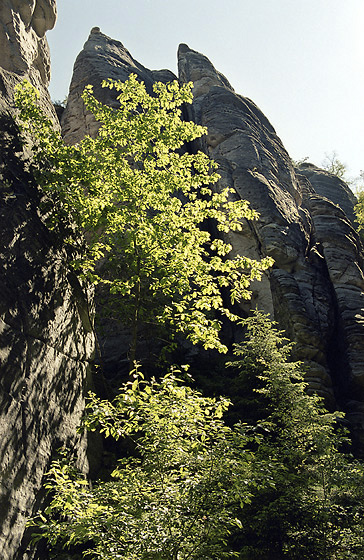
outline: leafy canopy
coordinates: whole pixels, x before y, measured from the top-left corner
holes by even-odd
[[[144,85],[132,74],[125,83],[108,80],[102,85],[117,92],[118,110],[104,105],[93,96],[91,85],[84,90],[83,99],[86,107],[100,124],[97,138],[87,136],[76,146],[66,146],[60,135],[37,106],[37,92],[26,82],[18,89],[16,98],[24,133],[32,137],[33,165],[39,183],[52,200],[49,222],[53,226],[70,217],[85,234],[87,245],[83,253],[73,260],[73,266],[94,282],[103,282],[116,297],[114,305],[122,319],[130,318],[134,339],[134,354],[139,323],[164,325],[172,333],[181,332],[192,342],[224,352],[226,348],[219,340],[220,320],[216,319],[216,312],[236,320],[223,301],[222,290],[227,290],[232,304],[250,296],[249,287],[252,280],[261,278],[262,272],[273,264],[269,257],[259,262],[240,255],[231,258],[231,246],[221,239],[213,237],[206,227],[210,221],[222,233],[241,230],[242,219],[254,220],[258,215],[242,200],[231,200],[229,188],[215,192],[212,187],[217,181],[216,164],[201,152],[189,154],[183,147],[206,132],[205,128],[182,119],[182,104],[192,102],[192,84],[179,86],[177,82],[153,84],[153,96],[148,95]],[[75,236],[67,240],[75,246]]]
[[[364,551],[363,513],[363,465],[339,450],[345,439],[337,433],[337,414],[327,413],[318,397],[307,395],[300,363],[289,361],[291,346],[265,315],[257,313],[245,321],[248,333],[245,341],[236,346],[237,359],[233,364],[246,400],[260,398],[259,416],[249,424],[238,423],[231,427],[223,419],[231,403],[225,398],[207,398],[182,382],[180,371],[175,368],[159,381],[146,381],[136,371],[135,378],[124,384],[114,402],[105,401],[91,395],[82,427],[88,430],[96,430],[123,443],[129,454],[116,463],[109,479],[95,482],[92,486],[65,460],[53,462],[46,485],[52,494],[49,507],[31,522],[37,527],[35,539],[46,538],[57,556],[57,546],[82,545],[85,555],[104,560],[119,558],[137,560],[218,560],[236,556],[242,560],[257,560],[263,558],[286,558],[290,560],[329,560],[362,559]]]
[[[180,372],[173,370],[160,381],[145,381],[137,374],[134,380],[126,383],[112,403],[91,396],[84,424],[89,430],[98,430],[116,439],[128,437],[135,449],[134,456],[119,460],[108,481],[99,481],[91,488],[66,461],[54,461],[48,477],[48,488],[53,491],[51,505],[34,521],[41,530],[34,539],[45,537],[51,545],[61,544],[65,546],[83,543],[88,543],[86,554],[104,560],[119,558],[126,560],[209,560],[235,557],[235,553],[228,543],[229,536],[241,526],[234,512],[250,499],[249,483],[252,477],[250,466],[252,453],[247,450],[247,439],[242,426],[228,427],[222,418],[229,405],[228,400],[203,397],[199,392],[182,384],[178,377]]]
[[[363,557],[364,550],[363,525],[363,465],[340,450],[349,444],[337,425],[342,413],[330,413],[324,408],[321,397],[308,394],[302,364],[290,360],[292,345],[267,317],[261,313],[257,312],[243,322],[247,330],[246,340],[235,347],[235,354],[240,358],[231,364],[237,370],[243,398],[242,418],[247,409],[249,422],[255,415],[254,425],[261,438],[254,454],[254,464],[261,465],[263,461],[268,462],[270,483],[253,488],[250,503],[245,506],[241,513],[242,531],[240,538],[241,558],[251,560],[262,558],[286,558],[290,560],[332,560]],[[256,470],[253,463],[252,472]]]

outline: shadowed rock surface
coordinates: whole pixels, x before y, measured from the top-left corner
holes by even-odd
[[[362,394],[364,378],[362,371],[364,355],[362,309],[363,278],[361,244],[352,224],[355,198],[346,184],[336,177],[310,164],[303,165],[295,171],[291,159],[267,118],[251,100],[235,93],[229,82],[205,56],[181,44],[178,53],[179,81],[194,83],[194,102],[187,110],[189,118],[208,128],[208,134],[196,145],[218,162],[221,179],[219,188],[227,186],[234,188],[235,196],[247,199],[260,215],[258,222],[246,222],[242,233],[229,236],[234,251],[256,259],[270,254],[275,260],[274,267],[261,283],[255,284],[252,302],[244,308],[257,306],[270,313],[296,344],[296,357],[304,361],[308,368],[307,378],[312,389],[323,395],[330,406],[351,406],[355,409],[352,418],[358,421],[361,397],[353,401],[353,395]],[[153,80],[174,78],[172,74],[151,72],[136,62],[121,44],[105,36],[98,28],[93,30],[76,62],[70,90],[69,103],[62,120],[66,142],[76,142],[86,132],[96,133],[96,124],[89,125],[79,95],[87,83],[92,83],[99,99],[112,105],[116,100],[108,98],[110,91],[98,88],[101,81],[110,77],[124,80],[133,71],[150,87]]]
[[[288,155],[274,129],[253,102],[235,93],[228,81],[216,70],[205,56],[181,44],[178,56],[180,81],[194,81],[194,100],[189,117],[208,128],[208,135],[199,146],[219,164],[222,187],[232,186],[238,196],[249,201],[260,214],[258,222],[247,224],[250,234],[235,235],[232,241],[235,251],[254,257],[269,255],[274,256],[275,264],[269,275],[269,281],[258,286],[253,303],[270,312],[296,344],[296,356],[308,365],[307,379],[311,387],[326,398],[328,404],[336,404],[351,412],[349,416],[359,433],[363,430],[360,403],[363,399],[364,377],[364,326],[363,319],[364,297],[362,246],[353,226],[355,197],[345,183],[327,172],[311,165],[301,166],[297,176]]]
[[[34,556],[28,549],[30,530],[25,531],[25,525],[30,516],[40,508],[44,493],[41,489],[44,475],[49,467],[51,458],[62,445],[75,450],[75,457],[81,469],[88,470],[86,438],[76,432],[84,407],[84,397],[89,375],[89,362],[93,354],[93,337],[87,292],[65,265],[65,254],[61,238],[51,234],[45,225],[39,207],[41,195],[32,177],[24,168],[22,149],[14,119],[13,95],[16,84],[26,77],[40,91],[42,107],[55,122],[55,126],[59,126],[47,89],[50,75],[49,54],[44,32],[55,24],[56,10],[54,0],[3,1],[0,7],[0,300],[0,457],[1,473],[0,496],[0,559],[5,560],[28,560]]]

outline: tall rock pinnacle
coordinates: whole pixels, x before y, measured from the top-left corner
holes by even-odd
[[[207,127],[208,133],[199,146],[218,163],[222,187],[230,186],[238,196],[249,201],[260,214],[259,221],[248,224],[242,234],[232,236],[231,240],[234,250],[253,257],[271,255],[276,260],[267,282],[257,285],[254,304],[271,313],[296,344],[296,356],[308,365],[307,378],[312,388],[324,396],[328,403],[333,400],[345,408],[351,421],[363,435],[364,369],[364,286],[362,246],[353,225],[353,209],[355,198],[348,187],[340,179],[310,165],[295,171],[289,156],[268,120],[252,101],[235,93],[227,80],[217,71],[205,56],[182,45],[179,50],[178,59],[180,81],[194,81],[194,100],[188,117]]]
[[[206,56],[183,44],[178,49],[179,81],[193,83],[194,103],[187,108],[188,118],[208,128],[208,133],[197,146],[218,163],[221,177],[219,188],[232,187],[235,196],[248,200],[261,216],[257,222],[245,223],[241,234],[232,234],[229,239],[234,251],[256,259],[268,255],[275,259],[275,265],[262,282],[255,285],[251,307],[257,306],[270,313],[296,344],[296,357],[307,364],[307,379],[311,388],[326,398],[327,405],[345,407],[351,419],[361,433],[364,425],[364,416],[361,411],[364,400],[364,318],[364,284],[361,243],[352,223],[355,198],[345,184],[314,166],[296,169],[276,132],[266,117],[253,101],[236,93],[226,77],[217,70]],[[125,80],[131,72],[137,73],[149,89],[154,80],[168,81],[175,77],[168,71],[153,72],[140,65],[120,43],[105,36],[96,28],[92,32],[76,62],[70,90],[69,102],[63,118],[63,131],[67,142],[76,142],[87,132],[96,133],[96,123],[83,110],[80,94],[86,83],[93,83],[98,98],[111,105],[115,103],[108,90],[101,91],[101,80],[110,77]]]

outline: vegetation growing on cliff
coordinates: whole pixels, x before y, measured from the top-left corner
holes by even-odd
[[[240,231],[243,219],[253,220],[258,217],[245,200],[230,200],[229,188],[214,193],[212,187],[217,180],[216,166],[203,152],[189,153],[183,147],[206,132],[204,128],[182,119],[181,105],[192,102],[191,83],[179,87],[178,82],[153,84],[154,96],[148,95],[144,85],[133,75],[125,82],[105,81],[102,86],[115,90],[119,106],[116,110],[97,102],[89,86],[83,96],[86,107],[101,124],[96,139],[86,136],[77,146],[66,146],[61,137],[37,106],[37,92],[26,82],[17,90],[22,130],[32,138],[33,169],[39,183],[50,199],[48,222],[52,227],[70,217],[85,234],[86,248],[80,257],[74,259],[73,266],[94,282],[102,282],[114,297],[112,304],[115,311],[132,325],[131,362],[135,360],[139,323],[163,325],[170,335],[179,332],[195,343],[224,352],[226,348],[219,339],[222,315],[236,321],[223,300],[222,290],[228,290],[231,303],[250,297],[249,284],[273,263],[269,257],[258,262],[241,255],[232,258],[230,245],[210,234],[206,226],[209,219],[220,232]],[[76,245],[77,235],[68,238],[69,245]]]
[[[361,171],[360,176],[360,182],[357,186],[356,194],[358,201],[354,209],[356,216],[356,220],[358,224],[358,230],[361,235],[362,239],[364,238],[364,171]]]
[[[204,560],[236,557],[242,560],[275,559],[333,560],[363,557],[363,466],[341,451],[347,440],[339,434],[340,414],[328,414],[318,397],[308,397],[300,364],[289,361],[291,347],[266,316],[257,313],[242,323],[247,332],[245,343],[235,346],[237,360],[232,364],[238,396],[235,401],[241,420],[235,425],[228,416],[230,402],[225,397],[207,398],[181,379],[182,374],[173,367],[162,380],[145,380],[137,370],[112,403],[91,395],[82,429],[95,430],[125,443],[129,452],[113,466],[106,479],[91,484],[74,469],[69,460],[53,462],[46,485],[51,494],[49,507],[33,520],[38,532],[34,540],[45,538],[53,548],[83,545],[85,556],[106,560]],[[239,231],[242,220],[257,217],[244,201],[230,201],[228,189],[217,194],[212,188],[218,177],[213,163],[201,153],[185,153],[183,145],[199,137],[205,129],[182,120],[180,106],[191,101],[191,86],[156,84],[151,98],[134,76],[124,84],[107,81],[104,85],[116,90],[119,110],[101,105],[87,88],[83,101],[101,124],[97,138],[86,137],[78,146],[65,146],[59,134],[37,108],[35,91],[26,84],[17,92],[24,130],[33,136],[33,169],[48,198],[48,224],[55,228],[73,221],[78,227],[76,234],[69,230],[68,246],[74,247],[73,266],[89,279],[105,284],[115,298],[116,312],[129,319],[132,330],[131,363],[135,358],[139,323],[158,323],[174,333],[180,332],[193,342],[225,352],[219,336],[221,314],[237,321],[224,303],[222,290],[228,289],[231,303],[249,295],[249,285],[271,262],[268,258],[260,264],[241,256],[229,260],[230,246],[208,233],[207,220],[222,232]],[[85,234],[86,246],[76,245],[81,231]]]
[[[246,341],[236,347],[237,360],[232,364],[242,387],[251,386],[245,393],[246,400],[260,398],[260,415],[249,424],[238,423],[231,427],[223,420],[230,404],[225,398],[207,398],[180,379],[182,373],[174,370],[159,381],[146,381],[139,375],[124,385],[113,403],[91,396],[84,423],[88,430],[99,430],[107,436],[133,443],[134,452],[117,463],[109,479],[96,482],[92,487],[66,462],[55,462],[50,471],[47,485],[53,498],[47,510],[32,522],[37,525],[38,538],[45,537],[53,546],[85,543],[85,555],[104,560],[122,558],[126,560],[216,560],[235,557],[244,560],[257,560],[261,558],[296,560],[362,559],[364,553],[363,500],[363,466],[339,450],[346,440],[337,433],[338,414],[328,414],[319,398],[307,396],[300,363],[289,362],[290,346],[265,315],[257,314],[244,322],[249,334]]]

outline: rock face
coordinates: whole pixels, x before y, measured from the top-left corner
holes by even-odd
[[[24,78],[28,79],[40,90],[43,108],[57,121],[46,89],[49,81],[49,53],[44,33],[54,25],[56,13],[54,0],[2,0],[0,8],[0,263],[2,273],[0,279],[0,455],[1,474],[0,495],[0,557],[4,560],[29,560],[34,554],[28,551],[29,536],[25,530],[26,521],[39,507],[43,498],[42,481],[51,459],[60,446],[73,448],[80,468],[87,470],[86,439],[76,433],[84,406],[84,395],[89,375],[89,362],[92,357],[94,340],[90,318],[88,297],[76,278],[65,265],[65,251],[61,240],[45,227],[39,206],[40,193],[31,175],[25,170],[16,126],[14,122],[12,102],[15,85]]]
[[[269,255],[275,259],[274,267],[261,283],[256,283],[251,307],[257,306],[270,313],[296,344],[296,357],[304,361],[308,368],[307,378],[312,389],[323,395],[330,406],[343,406],[360,433],[363,428],[362,403],[364,399],[364,374],[363,269],[361,244],[353,226],[355,198],[345,184],[336,177],[308,163],[295,170],[288,154],[269,121],[252,101],[235,93],[229,82],[206,57],[182,44],[178,52],[179,78],[182,82],[192,81],[194,85],[194,100],[187,117],[208,128],[208,135],[196,146],[217,161],[221,178],[219,188],[227,186],[234,188],[235,196],[247,199],[260,215],[258,222],[245,223],[243,232],[230,238],[235,253],[239,252],[253,258]],[[124,80],[134,71],[149,87],[154,80],[168,80],[174,77],[165,70],[161,74],[147,70],[134,60],[121,44],[103,35],[98,28],[93,30],[76,62],[70,90],[69,102],[62,120],[63,131],[67,142],[77,142],[86,132],[95,133],[97,126],[84,112],[79,97],[84,86],[91,82],[99,99],[112,105],[116,101],[107,97],[111,92],[99,89],[101,81],[110,77]]]
[[[13,94],[15,85],[21,80],[26,78],[40,91],[43,107],[56,121],[54,112],[47,89],[50,78],[50,60],[48,44],[45,35],[46,31],[53,28],[56,21],[56,0],[2,0],[0,7],[0,109],[2,113],[12,107]]]
[[[354,223],[355,219],[353,208],[356,203],[356,197],[346,183],[334,175],[309,163],[301,163],[297,169],[298,173],[303,175],[308,178],[316,193],[323,197],[327,198],[342,209],[348,218]]]
[[[76,60],[68,97],[67,105],[62,117],[62,131],[65,141],[70,144],[75,144],[87,134],[94,135],[98,127],[92,115],[86,112],[84,106],[81,95],[85,87],[90,83],[94,88],[94,95],[102,102],[111,106],[117,106],[116,92],[100,86],[102,81],[109,79],[125,81],[131,73],[136,74],[145,83],[149,92],[155,81],[169,82],[177,78],[170,70],[150,71],[135,60],[120,42],[112,39],[105,35],[97,27],[92,29],[88,39]]]
[[[345,183],[336,177],[311,165],[303,165],[295,174],[290,158],[269,122],[252,101],[235,93],[228,82],[203,55],[181,44],[178,55],[180,81],[194,81],[194,100],[189,117],[208,128],[208,134],[200,147],[219,164],[222,186],[232,186],[239,197],[249,201],[260,214],[259,221],[247,225],[246,232],[233,238],[235,252],[250,252],[249,256],[270,255],[274,257],[275,264],[269,275],[269,281],[258,286],[254,303],[267,311],[273,311],[273,316],[297,344],[295,354],[309,366],[307,377],[310,386],[324,396],[329,404],[343,406],[359,433],[362,429],[361,403],[364,397],[364,325],[363,321],[364,287],[362,249],[360,241],[353,227],[353,206],[356,200]]]

